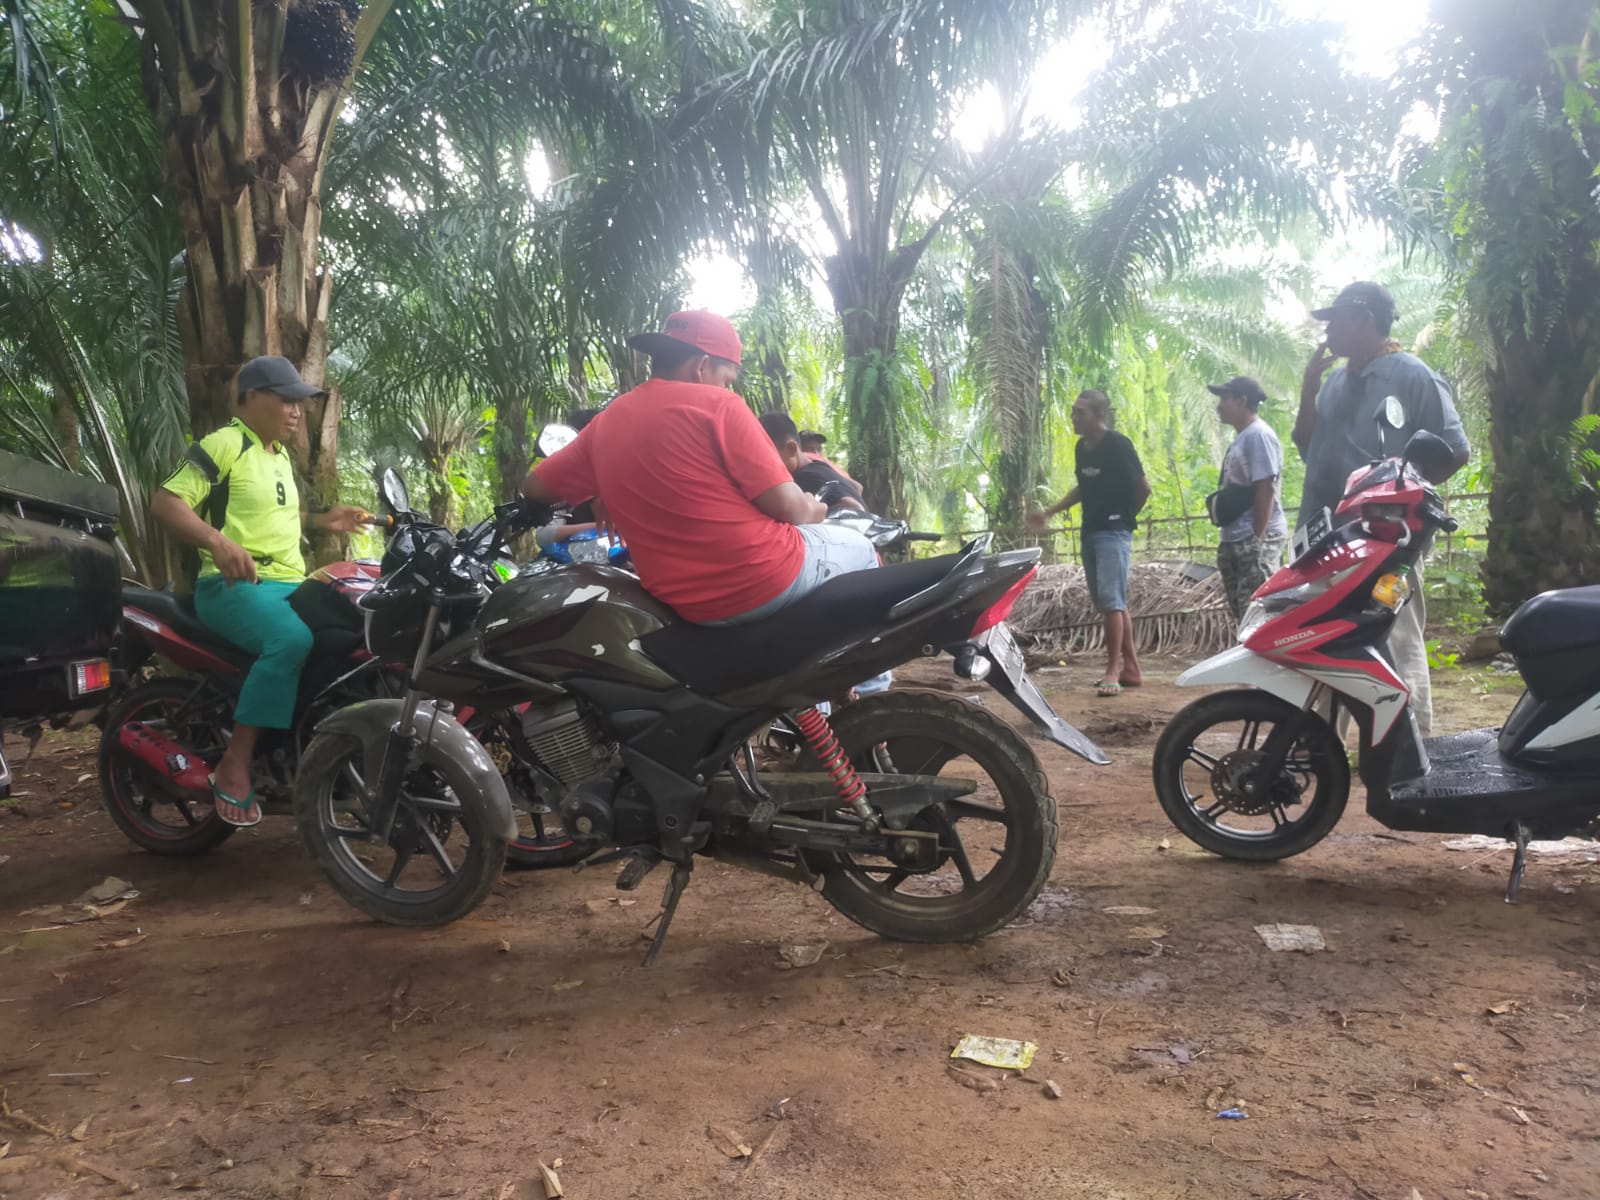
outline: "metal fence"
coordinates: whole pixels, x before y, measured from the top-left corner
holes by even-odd
[[[1440,628],[1459,620],[1463,626],[1475,626],[1482,621],[1477,577],[1486,543],[1488,493],[1445,493],[1440,494],[1447,508],[1461,525],[1455,533],[1439,533],[1428,560],[1429,628]],[[1190,562],[1209,565],[1215,561],[1219,530],[1202,514],[1141,519],[1134,541],[1134,561],[1145,563]],[[1030,536],[1025,544],[1042,546],[1046,563],[1077,564],[1081,559],[1081,525],[1069,522]],[[1284,510],[1293,529],[1299,506]],[[963,531],[959,536],[965,539],[988,530]]]

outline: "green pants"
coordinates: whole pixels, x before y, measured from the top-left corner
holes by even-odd
[[[289,597],[300,584],[276,581],[227,585],[220,575],[209,575],[198,581],[195,593],[196,613],[204,624],[228,640],[257,657],[242,687],[234,716],[237,723],[272,729],[288,729],[292,723],[301,668],[311,649],[314,635],[289,605]]]

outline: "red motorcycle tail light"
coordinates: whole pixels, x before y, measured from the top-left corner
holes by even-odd
[[[971,630],[969,636],[975,638],[1006,619],[1014,607],[1021,594],[1031,582],[1037,573],[1037,567],[1029,569],[1027,573],[1002,595],[997,602],[980,615]]]

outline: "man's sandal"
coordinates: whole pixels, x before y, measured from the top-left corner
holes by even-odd
[[[236,827],[250,827],[260,823],[263,817],[263,812],[252,791],[243,803],[224,792],[217,786],[214,775],[210,780],[215,811],[223,822]]]

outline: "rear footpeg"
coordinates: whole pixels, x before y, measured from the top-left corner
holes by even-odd
[[[660,860],[652,856],[635,855],[627,861],[617,876],[615,884],[617,890],[628,892],[635,891]]]

